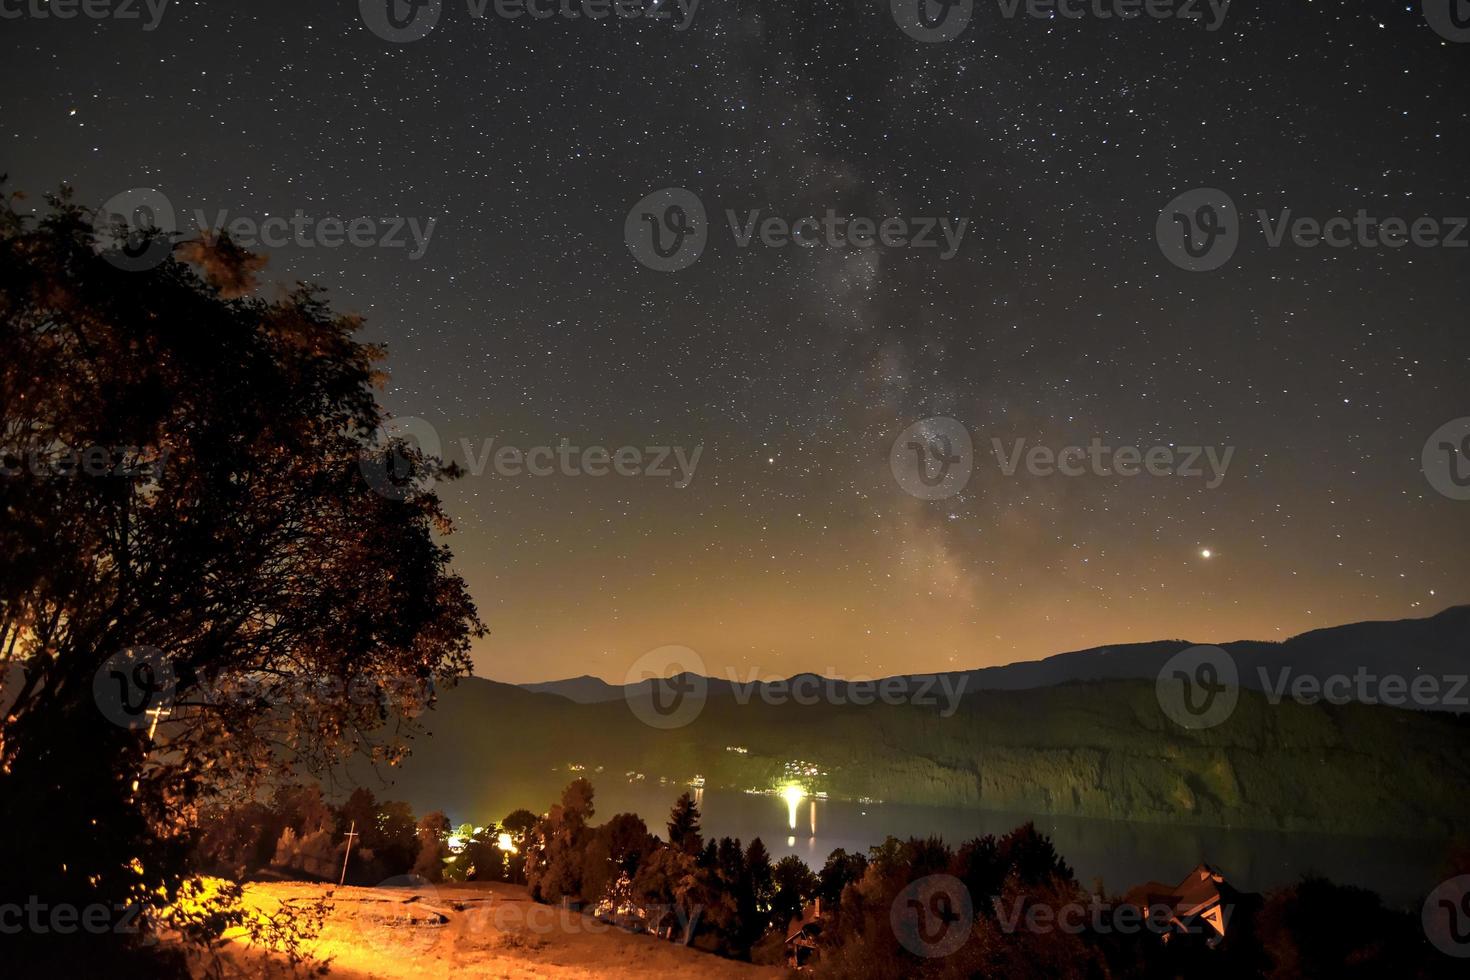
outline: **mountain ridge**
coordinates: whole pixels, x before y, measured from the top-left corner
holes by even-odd
[[[1240,686],[1257,691],[1270,687],[1270,678],[1262,674],[1284,666],[1311,673],[1354,673],[1360,668],[1373,674],[1463,676],[1470,668],[1470,604],[1450,606],[1428,617],[1363,621],[1313,629],[1282,640],[1237,640],[1214,644],[1230,653],[1240,669]],[[947,677],[953,685],[964,679],[964,694],[987,690],[1024,690],[1076,681],[1154,678],[1168,658],[1197,644],[1181,638],[1105,645],[1054,654],[1038,660],[945,672],[898,674],[863,682],[880,683],[900,680],[911,687]],[[574,678],[514,685],[526,690],[555,695],[581,705],[648,696],[650,681],[620,686],[586,674]],[[728,696],[746,689],[746,684],[706,674],[704,678],[708,697]],[[787,678],[765,678],[750,693],[759,695],[762,686],[789,683],[796,678],[810,677],[846,688],[855,681],[802,672]],[[1420,656],[1415,664],[1396,662],[1406,638],[1412,638]]]

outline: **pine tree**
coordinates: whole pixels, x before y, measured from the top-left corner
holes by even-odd
[[[670,845],[692,856],[698,856],[703,848],[699,810],[691,795],[686,792],[679,797],[674,806],[667,826]]]

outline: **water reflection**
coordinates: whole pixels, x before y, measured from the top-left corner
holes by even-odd
[[[1395,906],[1416,906],[1437,882],[1448,844],[1439,841],[1356,838],[1315,834],[1159,825],[950,808],[819,800],[806,794],[752,795],[720,790],[696,790],[706,837],[764,838],[775,860],[793,853],[818,870],[834,848],[861,853],[891,835],[899,838],[939,836],[952,846],[986,834],[1002,835],[1029,820],[1051,838],[1084,887],[1100,879],[1109,891],[1120,892],[1148,880],[1175,881],[1203,860],[1219,868],[1239,887],[1255,891],[1291,883],[1312,871],[1342,883],[1371,888]],[[598,813],[636,812],[654,828],[666,821],[676,793],[667,787],[598,786]]]

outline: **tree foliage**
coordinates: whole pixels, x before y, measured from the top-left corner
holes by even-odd
[[[0,678],[4,679],[0,758],[0,893],[36,894],[50,903],[141,902],[151,910],[175,897],[202,804],[292,767],[316,768],[357,750],[391,762],[402,753],[413,715],[432,702],[434,686],[469,670],[469,642],[484,628],[439,536],[451,530],[431,482],[457,473],[413,447],[378,436],[385,417],[373,394],[383,350],[355,339],[360,322],[332,311],[321,290],[304,285],[271,300],[247,295],[253,265],[223,243],[200,243],[194,254],[205,274],[173,257],[144,272],[121,268],[98,243],[88,213],[63,192],[38,221],[0,206],[0,512]],[[171,709],[150,740],[146,725],[121,726],[100,707],[113,683],[137,682]]]

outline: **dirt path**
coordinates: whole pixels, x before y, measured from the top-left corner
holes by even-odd
[[[448,885],[416,888],[343,888],[295,882],[250,884],[246,890],[247,903],[272,912],[284,902],[301,903],[327,896],[332,908],[321,935],[307,947],[316,958],[331,958],[331,976],[345,980],[434,980],[438,978],[611,978],[706,977],[721,980],[769,980],[790,975],[784,970],[734,962],[668,942],[626,933],[584,915],[530,902],[524,887],[499,884]],[[281,961],[235,942],[229,958],[253,976],[288,976]]]

